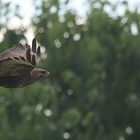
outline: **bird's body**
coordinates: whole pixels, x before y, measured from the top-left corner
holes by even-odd
[[[0,86],[4,87],[8,87],[12,88],[25,86],[30,84],[32,83],[31,80],[32,77],[30,75],[31,70],[33,70],[34,66],[23,61],[16,60],[12,60],[8,59],[10,60],[2,61],[0,63]]]
[[[39,60],[40,54],[40,47],[36,48],[36,41],[34,38],[32,44],[32,50],[29,45],[26,44],[24,47],[23,45],[15,46],[15,45],[10,49],[1,54],[0,55],[0,86],[3,87],[11,88],[22,87],[29,85],[33,83],[47,75],[48,75],[48,72],[45,70],[40,68],[36,68],[36,62],[38,58]]]

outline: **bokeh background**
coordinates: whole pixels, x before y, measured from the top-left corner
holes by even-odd
[[[129,1],[116,0],[84,0],[81,5],[79,0],[72,1],[70,0],[30,0],[16,1],[0,0],[0,50],[1,52],[15,44],[28,42],[30,45],[34,35],[39,43],[37,44],[42,46],[43,58],[40,66],[47,69],[51,74],[48,79],[36,83],[30,86],[24,88],[12,89],[0,88],[0,139],[3,140],[140,140],[140,15],[139,8],[140,4],[138,0],[133,3]]]

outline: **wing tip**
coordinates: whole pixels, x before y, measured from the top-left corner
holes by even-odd
[[[33,38],[32,43],[32,50],[35,54],[36,52],[36,40],[37,39]]]

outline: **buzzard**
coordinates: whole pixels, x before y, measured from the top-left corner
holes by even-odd
[[[40,47],[37,47],[36,44],[36,39],[34,38],[32,42],[32,47],[31,47],[27,44],[23,45],[21,44],[17,45],[13,45],[10,49],[0,54],[0,87],[12,88],[23,87],[31,84],[43,78],[48,76],[49,72],[46,70],[39,68],[36,67],[36,64],[39,62],[41,54]]]

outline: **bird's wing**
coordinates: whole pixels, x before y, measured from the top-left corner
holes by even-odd
[[[1,61],[0,64],[0,77],[7,76],[17,76],[28,75],[29,72],[30,74],[30,72],[35,66],[30,63],[26,61],[16,60],[8,59],[5,61]]]
[[[32,64],[32,65],[36,66],[36,63],[39,62],[41,53],[40,48],[41,47],[37,47],[36,44],[36,39],[34,38],[32,42],[32,47],[31,47],[27,44],[23,45],[21,44],[17,45],[13,45],[13,47],[0,54],[0,61],[9,60],[7,59],[18,60],[25,61]]]

